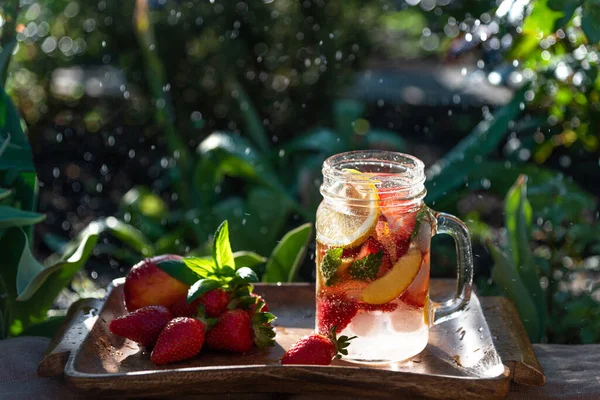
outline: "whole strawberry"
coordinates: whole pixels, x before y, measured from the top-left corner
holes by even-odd
[[[221,288],[217,288],[206,293],[202,295],[199,299],[199,304],[204,306],[205,316],[213,318],[219,316],[226,311],[229,303],[231,299],[231,296],[229,292]]]
[[[228,310],[220,316],[216,324],[206,335],[206,343],[207,347],[212,349],[232,352],[243,353],[249,351],[254,345],[252,321],[248,313],[240,309]]]
[[[197,355],[203,347],[206,327],[204,323],[196,319],[184,317],[179,317],[170,321],[165,327],[161,333],[151,354],[151,359],[154,364],[160,365],[179,361],[191,358]]]
[[[148,347],[154,346],[162,330],[172,318],[171,312],[165,306],[147,306],[137,309],[136,311],[112,320],[109,326],[111,333],[125,337],[142,345]]]
[[[187,296],[183,296],[176,301],[170,308],[171,312],[173,313],[174,317],[192,317],[196,315],[198,311],[198,307],[200,303],[200,299],[197,299],[190,303],[187,302]]]
[[[341,355],[347,355],[347,349],[350,341],[356,337],[349,338],[345,336],[336,339],[336,328],[334,325],[327,336],[316,334],[312,334],[301,338],[285,353],[281,360],[282,364],[319,365],[330,365],[333,358],[341,358]]]

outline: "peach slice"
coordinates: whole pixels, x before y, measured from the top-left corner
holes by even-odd
[[[419,249],[411,249],[407,254],[398,260],[387,274],[371,283],[362,291],[362,301],[371,304],[385,304],[395,299],[403,293],[414,280],[420,269],[422,261],[422,255]]]

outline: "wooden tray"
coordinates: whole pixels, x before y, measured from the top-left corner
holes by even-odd
[[[194,394],[255,393],[291,394],[364,397],[390,397],[405,396],[441,399],[455,396],[462,399],[485,399],[504,398],[508,393],[511,379],[519,383],[539,385],[544,383],[544,377],[524,330],[511,304],[500,298],[487,298],[482,302],[474,295],[467,310],[457,318],[432,328],[428,346],[421,354],[401,363],[368,366],[337,361],[330,367],[280,366],[279,359],[297,339],[313,330],[315,302],[314,285],[308,284],[274,285],[258,284],[254,290],[265,297],[272,312],[276,315],[276,346],[268,350],[254,350],[242,356],[207,352],[192,360],[164,367],[157,367],[152,364],[147,353],[140,350],[135,343],[112,335],[108,328],[109,321],[125,313],[121,278],[111,285],[105,300],[86,299],[75,303],[69,311],[67,320],[49,346],[46,356],[39,364],[39,376],[63,376],[69,385],[96,395],[108,395],[156,397]],[[431,286],[432,298],[450,297],[454,282],[434,280]]]

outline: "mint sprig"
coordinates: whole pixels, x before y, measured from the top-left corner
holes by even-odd
[[[326,252],[320,267],[322,276],[325,280],[326,286],[331,286],[335,274],[337,270],[342,263],[341,257],[343,252],[343,248],[334,248],[326,251]]]
[[[383,250],[378,251],[380,252],[370,254],[360,259],[353,262],[349,268],[348,272],[353,278],[361,280],[374,280],[376,277],[382,263],[384,252]]]

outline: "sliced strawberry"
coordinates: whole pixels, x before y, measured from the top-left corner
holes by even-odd
[[[388,222],[385,220],[379,220],[376,226],[375,233],[375,239],[380,243],[381,243],[391,263],[395,263],[398,257],[397,256],[396,244],[391,231],[390,230]]]
[[[362,246],[356,246],[358,247],[350,248],[345,248],[343,251],[341,258],[353,258],[357,256],[361,250]]]
[[[390,232],[397,242],[407,242],[410,238],[415,228],[417,212],[411,209],[410,205],[406,201],[399,198],[398,197],[396,188],[379,188],[380,208],[388,223]],[[401,257],[400,253],[395,255],[397,258]]]
[[[345,329],[351,321],[353,317],[357,314],[358,310],[356,302],[340,294],[319,296],[317,300],[317,317],[319,333],[326,335],[332,328],[334,325],[336,328],[336,332],[339,333]]]
[[[359,251],[355,258],[358,260],[363,258],[371,254],[377,253],[380,251],[385,249],[381,242],[377,241],[374,237],[369,237],[361,246]]]
[[[369,311],[373,311],[392,312],[396,310],[398,306],[398,304],[394,302],[382,304],[380,305],[375,305],[362,302],[358,302],[358,307],[360,310]]]

